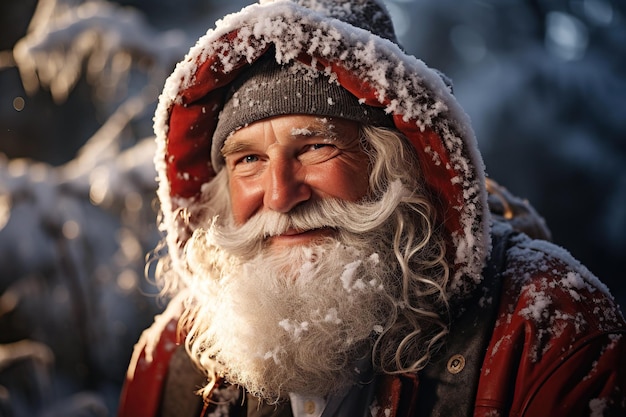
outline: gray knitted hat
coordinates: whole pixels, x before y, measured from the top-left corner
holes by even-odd
[[[292,62],[286,65],[280,65],[275,61],[273,51],[269,51],[234,81],[228,93],[213,136],[211,156],[213,166],[217,171],[224,165],[221,149],[231,133],[256,121],[278,115],[303,114],[342,118],[375,126],[393,127],[393,123],[390,116],[381,108],[361,104],[358,99],[326,74],[298,62]]]

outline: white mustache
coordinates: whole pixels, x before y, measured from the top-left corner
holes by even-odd
[[[352,233],[366,233],[382,226],[390,217],[400,203],[410,196],[411,192],[402,185],[399,180],[390,184],[387,190],[379,200],[354,203],[338,199],[324,199],[310,202],[296,207],[288,213],[270,212],[261,212],[255,215],[242,225],[236,226],[231,223],[215,228],[213,236],[217,245],[228,251],[235,253],[248,250],[257,245],[261,245],[269,237],[281,235],[293,230],[306,231],[324,228],[333,228],[343,232]]]

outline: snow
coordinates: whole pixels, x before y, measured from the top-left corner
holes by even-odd
[[[605,415],[604,412],[607,408],[607,400],[605,399],[592,399],[589,404],[589,408],[591,412],[590,417],[601,417]]]
[[[307,331],[309,328],[309,322],[305,321],[300,323],[296,323],[291,320],[287,319],[283,319],[278,323],[280,327],[290,334],[292,338],[296,341],[300,339],[302,333]]]
[[[282,348],[281,347],[277,347],[273,349],[273,350],[265,352],[263,356],[262,356],[264,360],[268,360],[271,359],[275,364],[280,365],[281,363],[281,357],[284,353]]]
[[[339,324],[343,321],[338,317],[338,311],[334,308],[330,308],[332,309],[329,309],[324,318],[324,321],[327,322],[335,324]]]
[[[344,269],[341,275],[340,279],[343,284],[344,289],[350,293],[356,286],[358,290],[357,282],[353,282],[354,276],[358,268],[362,263],[362,261],[358,260],[348,264],[344,266]]]
[[[370,405],[369,410],[370,408],[370,415],[373,417],[377,417],[380,409],[380,407],[377,402],[377,400],[373,400],[375,401]]]
[[[609,331],[616,322],[620,320],[616,315],[611,296],[601,282],[563,249],[545,241],[532,240],[523,234],[514,238],[515,245],[508,250],[507,256],[510,260],[503,276],[513,284],[508,293],[512,296],[508,310],[507,322],[497,324],[501,326],[507,326],[514,322],[513,312],[524,320],[532,330],[532,337],[526,341],[528,357],[532,362],[537,362],[547,355],[553,354],[553,340],[577,342],[582,334],[586,334],[592,329],[596,331]],[[490,355],[496,355],[503,343],[509,343],[512,335],[507,335],[495,342]]]
[[[548,308],[552,303],[551,299],[542,291],[538,291],[533,288],[528,289],[529,296],[533,298],[533,303],[527,307],[520,310],[520,315],[521,315],[528,319],[532,319],[537,322],[541,322],[542,318],[547,318],[547,314],[549,314]]]
[[[602,291],[607,296],[611,297],[610,292],[604,283],[603,283],[565,249],[564,248],[543,240],[531,240],[521,237],[516,240],[518,244],[512,251],[512,255],[518,258],[524,259],[531,263],[538,269],[545,272],[550,271],[557,273],[551,266],[550,260],[558,259],[565,263],[567,269],[560,282],[566,289],[579,290],[584,288],[591,292],[598,290]]]
[[[293,128],[291,131],[291,135],[294,136],[307,136],[312,134],[313,133],[310,129],[304,128]]]
[[[146,23],[143,15],[134,9],[124,8],[102,1],[90,1],[57,13],[48,24],[47,30],[35,30],[15,44],[14,56],[27,92],[34,92],[41,86],[49,88],[56,101],[63,102],[76,84],[82,73],[82,67],[86,63],[87,77],[95,85],[106,86],[109,91],[102,89],[101,94],[110,94],[123,84],[131,69],[131,61],[149,57],[154,60],[157,68],[166,68],[172,63],[176,62],[191,42],[182,31],[156,32]]]

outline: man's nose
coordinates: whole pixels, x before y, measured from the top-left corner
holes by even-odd
[[[281,158],[281,159],[270,162],[266,178],[265,192],[263,201],[265,207],[277,212],[286,213],[300,203],[308,200],[311,196],[311,189],[301,171],[301,167],[297,161],[286,160]]]

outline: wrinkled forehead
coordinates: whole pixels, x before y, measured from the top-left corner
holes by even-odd
[[[236,151],[245,143],[254,142],[260,142],[265,140],[271,139],[275,136],[285,140],[295,140],[314,139],[324,143],[351,143],[360,139],[361,124],[357,122],[340,118],[297,114],[276,116],[254,122],[233,132],[226,140],[221,152],[223,156],[227,155]]]

